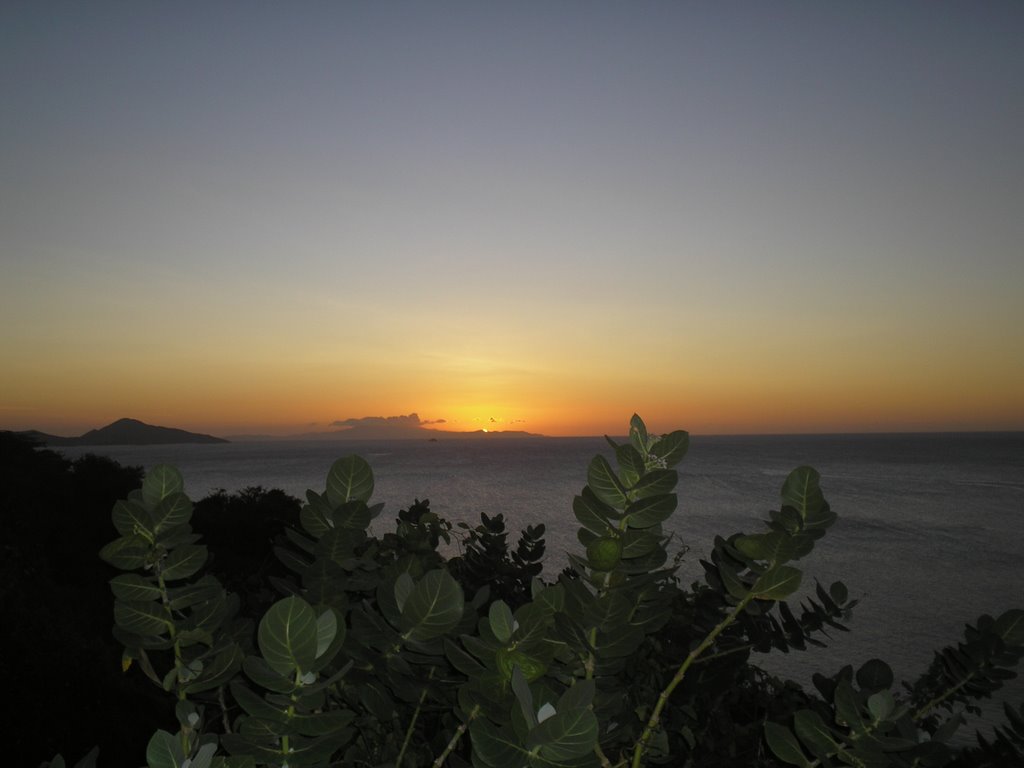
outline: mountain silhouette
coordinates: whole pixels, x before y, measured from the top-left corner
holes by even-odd
[[[150,425],[134,419],[122,418],[104,427],[91,430],[78,437],[67,437],[52,435],[33,430],[21,433],[41,443],[51,446],[79,446],[148,445],[189,443],[227,443],[227,440],[209,435],[189,432],[181,429]]]

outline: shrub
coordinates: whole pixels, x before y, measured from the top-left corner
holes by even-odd
[[[330,468],[323,493],[309,492],[295,526],[287,526],[275,550],[288,575],[270,578],[281,595],[257,621],[240,610],[242,602],[205,569],[208,551],[191,528],[192,507],[176,469],[158,466],[112,512],[119,537],[102,549],[102,558],[125,573],[113,578],[115,634],[124,646],[124,667],[136,667],[175,699],[177,726],[154,733],[145,756],[150,767],[475,766],[479,768],[674,765],[921,766],[994,764],[994,759],[1021,758],[1022,712],[1008,708],[1010,725],[976,750],[949,746],[964,707],[998,689],[1024,653],[1024,610],[978,619],[958,645],[941,650],[923,677],[900,691],[887,664],[878,659],[814,679],[815,692],[770,677],[748,662],[752,650],[785,652],[822,644],[826,627],[844,629],[853,605],[843,584],[815,585],[800,605],[788,604],[805,580],[798,563],[836,521],[813,468],[799,467],[788,476],[762,531],[714,538],[702,583],[682,586],[663,526],[676,509],[677,466],[689,446],[686,432],[652,436],[634,415],[626,444],[610,442],[617,467],[597,455],[587,469],[587,482],[573,503],[581,549],[568,554],[570,566],[551,582],[539,578],[543,530],[528,528],[510,553],[501,515],[464,530],[464,553],[447,561],[437,549],[454,531],[421,501],[400,513],[393,533],[372,537],[368,527],[382,507],[370,504],[374,483],[370,466],[356,455],[340,459]]]

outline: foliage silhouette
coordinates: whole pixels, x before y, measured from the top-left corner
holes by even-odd
[[[574,768],[647,765],[982,766],[1019,754],[1022,713],[1008,708],[1009,725],[974,749],[949,745],[963,710],[1000,688],[1024,653],[1024,610],[978,618],[958,645],[940,650],[931,669],[901,690],[881,659],[814,678],[814,691],[775,679],[749,662],[752,651],[800,652],[824,643],[825,629],[844,631],[854,604],[842,583],[805,588],[799,563],[837,520],[822,492],[817,471],[799,466],[782,484],[780,508],[769,513],[761,531],[716,537],[704,565],[704,582],[681,586],[664,524],[676,510],[676,466],[689,448],[685,431],[655,437],[635,415],[626,444],[609,441],[616,467],[600,454],[587,467],[587,483],[573,502],[581,550],[568,553],[570,567],[550,583],[538,577],[542,530],[528,530],[510,552],[502,517],[483,517],[480,527],[464,529],[463,554],[447,560],[438,550],[453,537],[453,528],[420,501],[399,513],[393,532],[373,536],[373,470],[358,456],[343,457],[330,468],[323,493],[309,491],[296,525],[285,525],[274,551],[287,574],[268,577],[281,596],[260,617],[249,616],[206,565],[208,552],[192,529],[192,509],[177,471],[158,467],[112,511],[119,537],[102,548],[102,558],[126,573],[113,579],[115,633],[124,645],[124,660],[174,697],[176,726],[165,720],[149,741],[146,756],[150,768],[362,765]],[[786,603],[804,593],[801,605]]]

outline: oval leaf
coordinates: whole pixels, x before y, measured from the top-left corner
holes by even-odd
[[[326,494],[332,505],[336,506],[350,501],[357,500],[365,502],[371,497],[374,487],[374,481],[372,471],[369,464],[359,456],[351,455],[339,459],[333,464],[328,474],[326,488]]]
[[[159,533],[188,522],[192,515],[193,505],[187,496],[183,493],[172,493],[162,499],[155,507],[152,514],[154,532]]]
[[[306,671],[315,662],[319,643],[317,618],[311,606],[301,598],[293,596],[277,602],[266,613],[260,623],[258,631],[258,644],[262,655],[268,666],[279,675],[289,677]]]
[[[772,568],[762,574],[755,582],[751,590],[758,599],[771,600],[780,600],[786,598],[799,588],[803,572],[796,568],[784,565]]]
[[[675,511],[677,504],[677,496],[673,494],[663,494],[640,499],[627,507],[626,512],[629,527],[636,528],[647,528],[667,520]]]
[[[650,451],[651,455],[664,462],[665,468],[671,468],[682,460],[688,450],[689,444],[689,432],[678,430],[669,434],[664,435],[653,444]]]
[[[782,505],[795,509],[803,520],[807,520],[808,516],[814,517],[821,511],[824,505],[824,497],[820,487],[820,475],[816,470],[808,466],[802,466],[792,471],[784,482],[781,494]]]
[[[164,562],[161,571],[164,578],[169,581],[188,578],[196,573],[204,564],[207,558],[207,548],[202,545],[184,545],[170,552]]]
[[[407,599],[401,613],[401,622],[404,639],[420,642],[444,635],[458,624],[462,616],[464,605],[464,599],[461,587],[447,571],[435,570],[429,572],[417,583]]]
[[[597,455],[592,460],[588,468],[588,485],[599,499],[617,509],[624,509],[628,501],[624,487],[606,459],[601,455]]]
[[[149,513],[143,505],[131,500],[120,500],[115,503],[112,513],[112,521],[120,536],[130,536],[143,532],[151,538],[153,534],[153,522]]]
[[[156,601],[162,599],[162,592],[158,585],[137,574],[123,574],[110,580],[111,589],[115,597],[121,600],[131,602],[141,602]]]
[[[171,494],[184,492],[184,482],[181,474],[175,467],[164,464],[153,466],[151,471],[147,474],[143,482],[141,492],[143,501],[148,509],[154,509],[160,501]]]
[[[894,675],[891,668],[882,660],[876,658],[868,660],[856,673],[857,683],[863,691],[876,692],[890,689],[894,681]]]
[[[811,763],[804,754],[796,737],[788,728],[773,722],[766,722],[765,727],[765,737],[769,747],[776,757],[786,763],[804,768],[809,768]]]
[[[491,629],[498,641],[504,644],[511,640],[514,629],[514,619],[511,611],[506,603],[499,599],[491,604],[489,610],[489,621]]]
[[[125,630],[132,633],[145,636],[156,636],[164,634],[170,628],[166,613],[162,605],[149,602],[131,602],[116,600],[114,606],[114,616],[116,625]]]

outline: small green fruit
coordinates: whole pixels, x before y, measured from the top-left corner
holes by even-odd
[[[587,557],[590,567],[598,571],[608,571],[613,569],[621,562],[623,548],[621,540],[615,537],[605,536],[592,541],[587,547]]]

